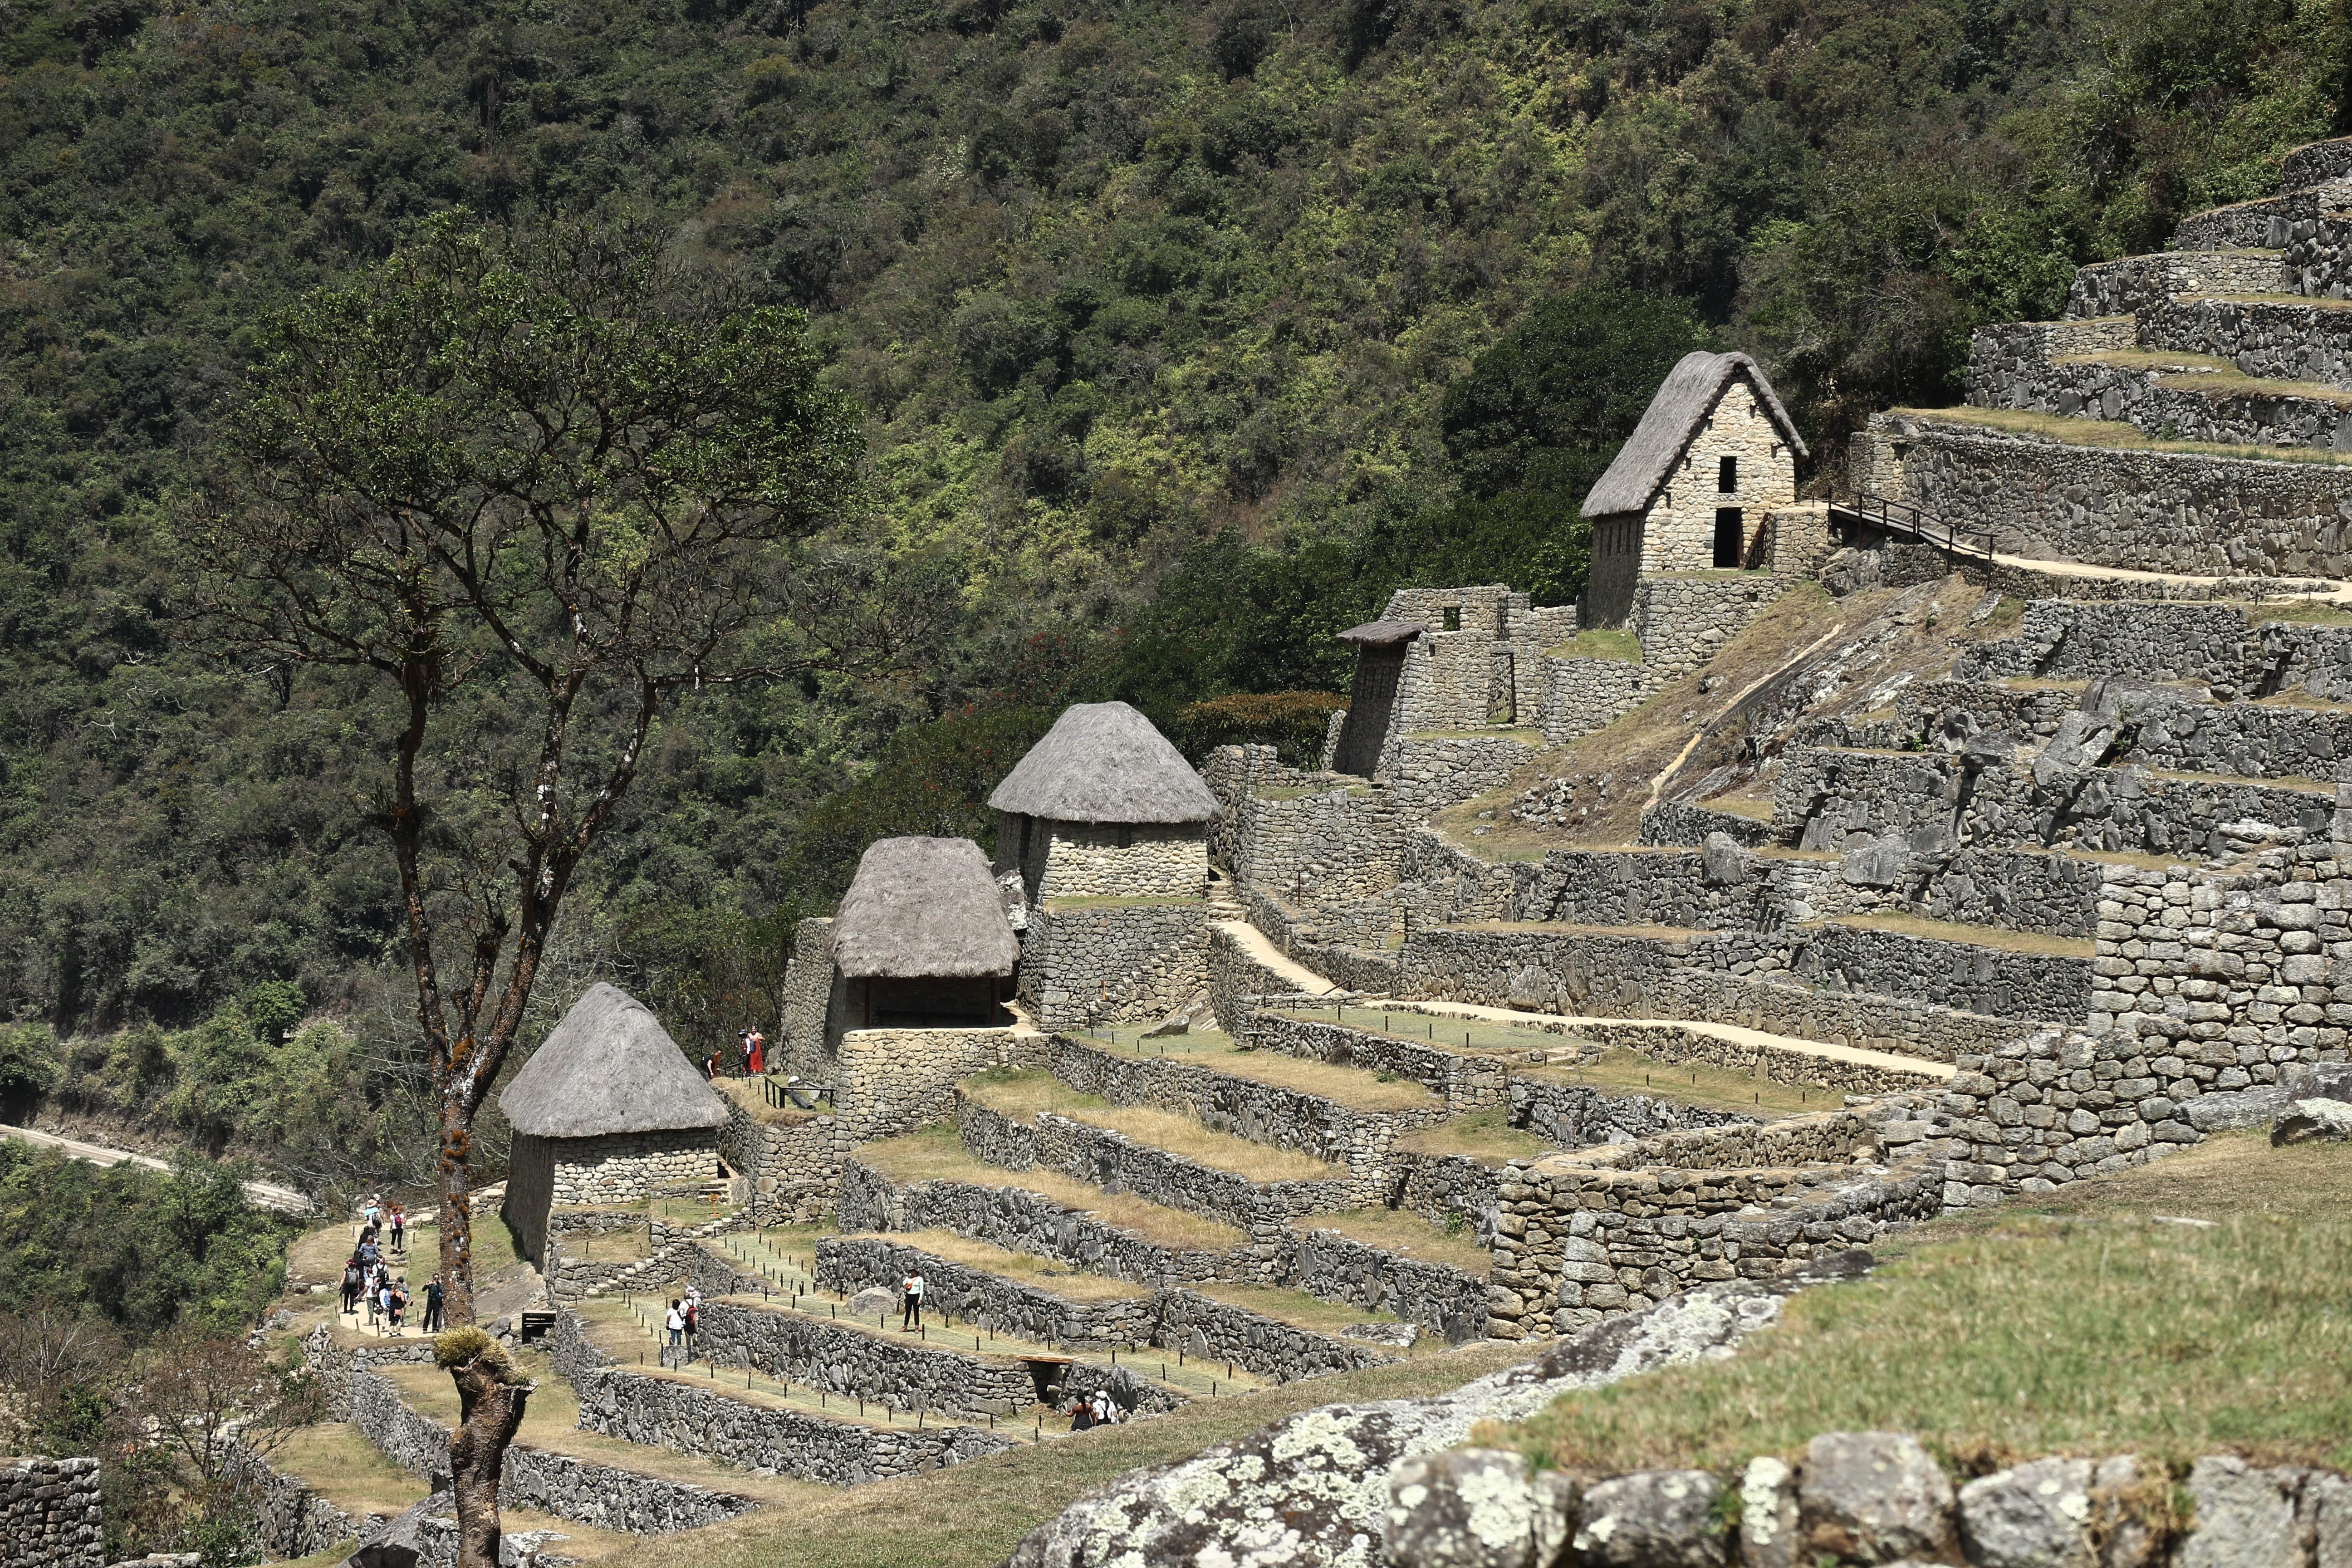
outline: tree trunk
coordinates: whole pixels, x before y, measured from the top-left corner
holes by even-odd
[[[450,1370],[461,1400],[461,1420],[450,1437],[449,1457],[458,1529],[458,1568],[499,1568],[501,1533],[498,1497],[505,1451],[520,1426],[531,1384],[509,1384],[479,1357]]]
[[[471,1266],[470,1120],[453,1100],[457,1098],[454,1089],[444,1093],[440,1107],[438,1175],[440,1190],[439,1259],[444,1284],[444,1328],[462,1327],[475,1322],[474,1286]]]

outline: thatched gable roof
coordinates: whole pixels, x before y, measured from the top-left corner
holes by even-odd
[[[1587,518],[1641,511],[1654,500],[1731,380],[1748,380],[1759,403],[1796,457],[1804,458],[1808,450],[1760,368],[1745,353],[1712,353],[1701,351],[1685,355],[1664,379],[1635,430],[1584,500],[1581,510]]]
[[[1421,622],[1397,619],[1381,619],[1351,627],[1336,634],[1336,640],[1365,647],[1388,647],[1407,642],[1413,637],[1427,633],[1429,628]]]
[[[877,840],[867,847],[830,930],[833,961],[844,975],[854,977],[972,977],[1009,975],[1020,956],[1020,948],[1005,913],[1003,896],[982,849],[971,839],[909,837]]]
[[[583,994],[499,1095],[499,1105],[518,1132],[539,1137],[570,1139],[658,1131],[716,1129],[729,1121],[727,1104],[689,1063],[647,1007],[617,987],[599,982]]]
[[[1142,713],[1122,701],[1075,705],[1066,710],[1045,737],[1024,756],[988,800],[992,808],[1046,819],[1083,823],[1157,825],[1207,822],[1219,814],[1218,801],[1197,772]]]

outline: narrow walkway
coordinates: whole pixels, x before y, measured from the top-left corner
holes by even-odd
[[[1913,1074],[1936,1080],[1948,1080],[1958,1073],[1955,1066],[1917,1058],[1776,1035],[1741,1026],[1700,1020],[1643,1019],[1572,1016],[1522,1011],[1472,1004],[1412,998],[1411,1006],[1480,1020],[1539,1027],[1565,1027],[1572,1031],[1580,1026],[1684,1030],[1740,1045],[1778,1050],[1818,1058]]]
[[[58,1150],[69,1157],[86,1161],[102,1168],[127,1162],[163,1173],[172,1169],[168,1162],[157,1157],[76,1140],[14,1125],[0,1125],[0,1133],[38,1146]],[[242,1184],[247,1199],[259,1205],[299,1215],[310,1214],[313,1206],[310,1198],[297,1190],[268,1183],[248,1182]]]
[[[1283,952],[1262,931],[1245,920],[1226,920],[1213,922],[1214,928],[1231,933],[1246,955],[1306,994],[1323,995],[1334,992],[1339,987]]]
[[[2223,584],[2262,581],[2260,574],[2205,575],[2147,571],[2067,560],[2035,559],[1997,552],[1990,559],[1999,565],[2055,576],[2101,579],[2217,590]],[[2311,576],[2277,577],[2284,595],[2326,602],[2352,602],[2352,583]],[[2325,584],[2320,587],[2307,587],[2304,584]]]

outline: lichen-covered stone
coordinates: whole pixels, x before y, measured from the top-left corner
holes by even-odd
[[[1585,1488],[1579,1525],[1571,1543],[1578,1561],[1587,1568],[1719,1568],[1727,1560],[1727,1531],[1715,1508],[1723,1486],[1713,1474],[1701,1470],[1636,1471]]]
[[[2176,1561],[2179,1568],[2296,1568],[2301,1559],[2296,1541],[2294,1491],[2297,1471],[2256,1469],[2234,1456],[2210,1456],[2197,1461],[2188,1484],[2194,1511],[2193,1529],[2181,1543]]]
[[[2095,1561],[2088,1529],[2093,1518],[2094,1466],[2088,1459],[2049,1458],[2033,1461],[1969,1482],[1958,1493],[1960,1526],[1971,1562],[1978,1568],[2092,1568]]]
[[[1514,1450],[1460,1448],[1406,1458],[1391,1471],[1381,1539],[1397,1568],[1528,1568],[1534,1549],[1534,1500],[1528,1458]]]
[[[1953,1489],[1943,1470],[1915,1438],[1900,1433],[1822,1433],[1808,1444],[1798,1492],[1808,1557],[1818,1555],[1871,1563],[1888,1563],[1907,1556],[1937,1558],[1948,1553],[1953,1539]]]

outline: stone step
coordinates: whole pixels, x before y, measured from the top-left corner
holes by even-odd
[[[2122,258],[2078,268],[2063,312],[2070,320],[2128,316],[2179,294],[2270,294],[2286,290],[2284,248],[2200,248]]]
[[[2193,215],[2177,225],[2171,242],[2179,251],[2224,250],[2253,247],[2269,248],[2285,245],[2288,222],[2299,205],[2290,196],[2282,195],[2257,199]]]

